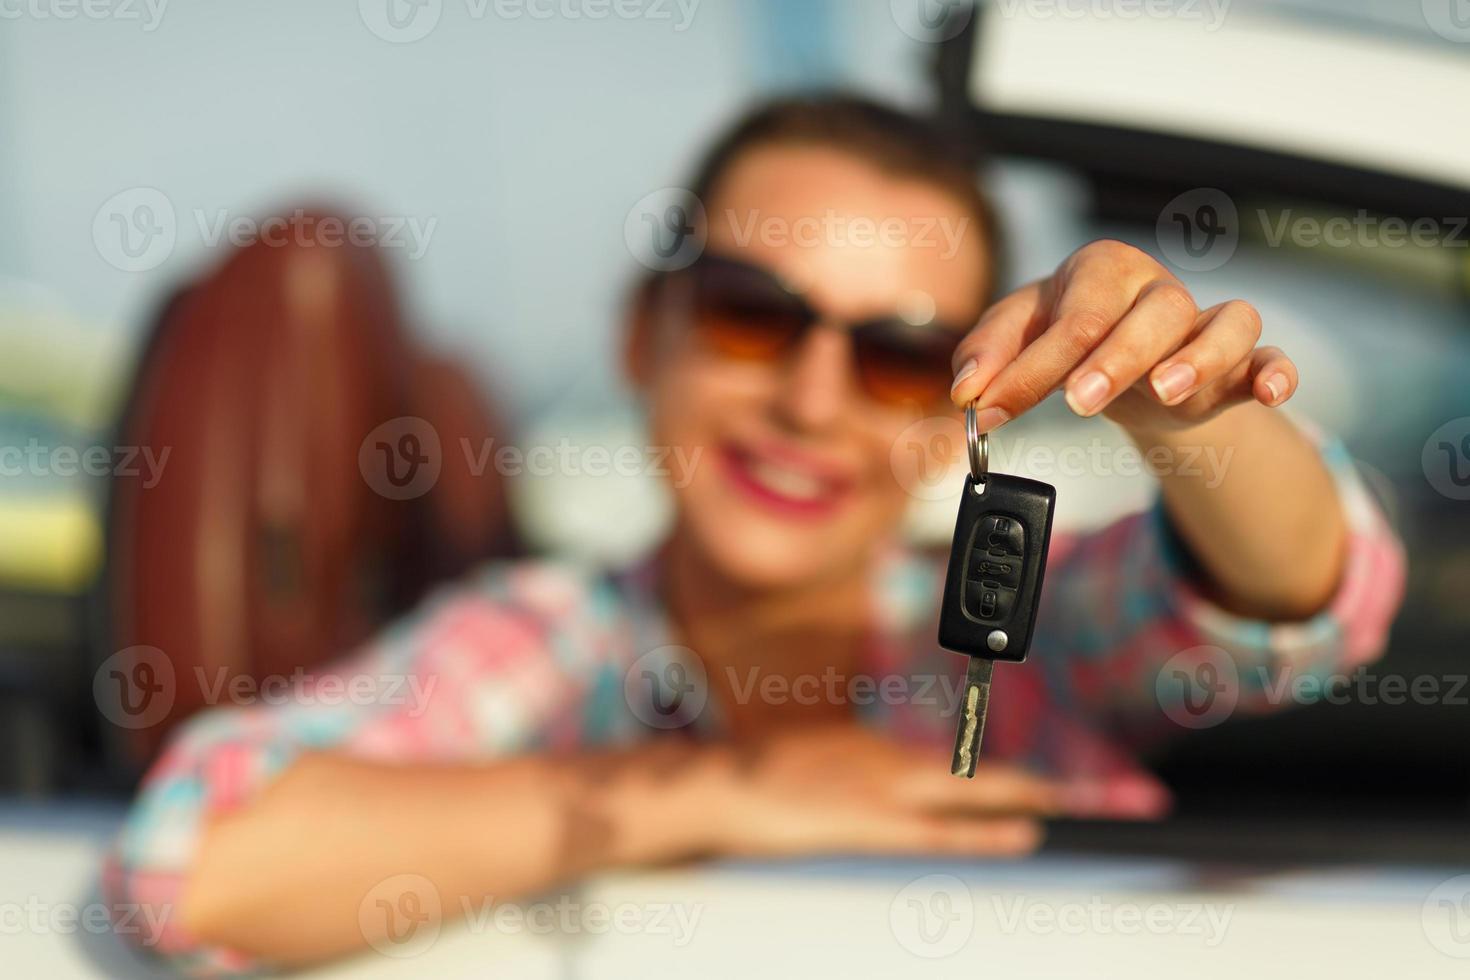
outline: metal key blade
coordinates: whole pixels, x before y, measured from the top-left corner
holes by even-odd
[[[985,724],[994,662],[981,656],[972,656],[969,663],[957,731],[952,764],[952,775],[971,779],[974,775]]]

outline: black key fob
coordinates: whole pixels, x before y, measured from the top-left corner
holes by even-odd
[[[946,649],[994,660],[1020,662],[1026,659],[1040,597],[1048,551],[1056,494],[1055,488],[1042,482],[1005,474],[989,473],[982,483],[967,475],[954,533],[939,623],[938,642]]]

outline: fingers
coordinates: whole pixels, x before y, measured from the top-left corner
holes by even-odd
[[[985,856],[1020,856],[1034,851],[1043,839],[1042,827],[1034,820],[1023,818],[998,818],[982,819],[897,813],[893,814],[876,814],[852,828],[850,837],[843,841],[833,841],[833,850],[873,854],[916,854],[937,853]]]
[[[980,431],[989,431],[1026,412],[1065,383],[1066,399],[1073,411],[1084,418],[1104,411],[1126,392],[1131,392],[1128,404],[1115,406],[1109,416],[1130,418],[1135,424],[1191,424],[1231,405],[1253,399],[1274,408],[1294,395],[1298,380],[1296,366],[1277,348],[1254,349],[1261,333],[1261,317],[1249,304],[1233,300],[1200,313],[1186,287],[1144,252],[1117,242],[1095,242],[1077,251],[1050,277],[1017,290],[992,307],[958,346],[952,363],[956,374],[950,397],[958,407],[974,402]]]
[[[963,780],[937,769],[927,769],[916,772],[913,779],[895,790],[901,802],[938,813],[981,815],[1015,814],[1049,816],[1063,812],[1064,791],[1060,784],[1012,766],[986,765],[978,769],[973,779]]]
[[[1254,349],[1247,357],[1239,361],[1220,377],[1174,407],[1194,418],[1207,418],[1235,405],[1254,400],[1269,407],[1279,406],[1291,397],[1297,386],[1297,370],[1295,365],[1279,348],[1266,346]]]
[[[1177,292],[1162,285],[1174,281],[1165,274],[1150,273],[1143,279],[1140,271],[1158,265],[1136,250],[1116,243],[1097,243],[1070,259],[1057,279],[1060,292],[1050,313],[1052,322],[981,390],[976,406],[983,432],[1031,409],[1058,387],[1084,359],[1103,343],[1146,292],[1151,295],[1148,316],[1153,317],[1177,300]],[[1090,389],[1096,394],[1096,379],[1089,379]]]
[[[1030,853],[1039,847],[1043,838],[1042,828],[1036,821],[1022,818],[994,819],[987,820],[930,818],[921,822],[918,839],[923,843],[922,850],[961,854],[1003,856],[1018,856]]]
[[[1215,383],[1243,365],[1259,338],[1262,329],[1260,316],[1250,304],[1237,300],[1215,306],[1200,315],[1198,331],[1192,340],[1172,355],[1159,362],[1149,374],[1150,385],[1157,400],[1167,406],[1177,405],[1206,387]]]
[[[1094,351],[1071,374],[1066,386],[1066,401],[1076,415],[1087,417],[1102,411],[1117,396],[1128,389],[1164,357],[1177,348],[1195,330],[1198,314],[1193,298],[1181,284],[1168,280],[1158,280],[1145,288],[1132,308]]]
[[[1032,283],[1010,294],[989,308],[977,324],[958,345],[952,360],[955,377],[950,396],[956,406],[965,406],[988,387],[997,374],[1017,356],[1029,341],[1044,302],[1043,289],[1040,283]]]
[[[1172,807],[1172,797],[1162,783],[1144,773],[1125,772],[1101,777],[1087,776],[1070,780],[1065,784],[1064,802],[1068,816],[1091,819],[1136,820],[1157,820],[1166,815]]]
[[[1280,406],[1295,393],[1299,383],[1298,372],[1295,364],[1281,349],[1273,346],[1265,346],[1255,351],[1251,359],[1252,395],[1263,404],[1272,407]]]

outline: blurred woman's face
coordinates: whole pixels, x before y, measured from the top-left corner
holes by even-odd
[[[678,535],[721,576],[750,589],[792,588],[857,572],[900,520],[920,462],[915,452],[891,452],[905,429],[928,416],[951,414],[945,378],[918,393],[874,392],[860,375],[847,325],[900,316],[919,330],[943,330],[946,349],[977,319],[989,256],[985,255],[982,230],[961,200],[922,180],[892,175],[838,149],[799,145],[778,145],[747,150],[724,172],[707,207],[707,255],[731,258],[770,273],[794,289],[820,318],[775,356],[743,357],[719,347],[680,305],[676,274],[649,306],[633,366],[649,401],[653,440],[699,460],[685,486],[675,487]]]

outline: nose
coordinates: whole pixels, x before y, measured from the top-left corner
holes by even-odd
[[[840,420],[853,395],[853,374],[849,339],[842,330],[827,324],[818,324],[808,332],[792,355],[782,383],[778,406],[782,419],[796,431],[810,433],[828,430]]]

